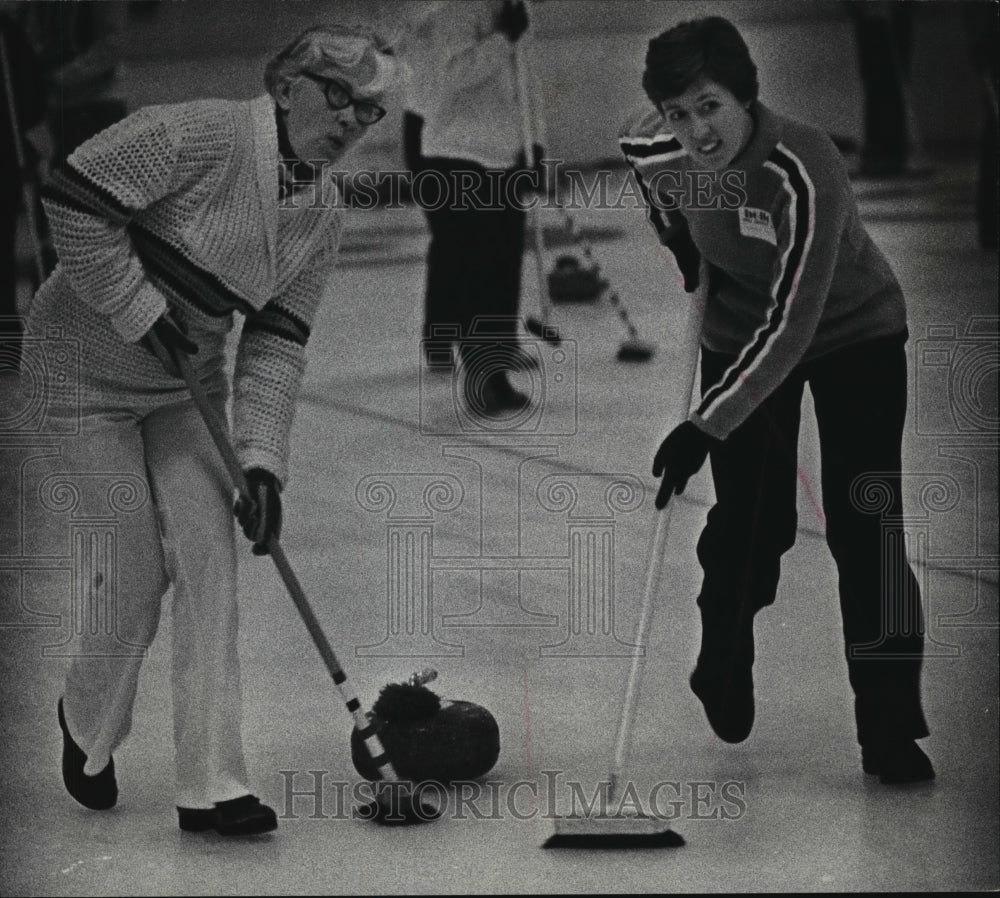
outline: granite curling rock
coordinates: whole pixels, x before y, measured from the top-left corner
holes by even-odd
[[[423,684],[428,679],[433,679],[435,672],[426,671],[407,682],[385,685],[367,717],[375,723],[377,733],[398,776],[414,782],[429,781],[445,784],[455,781],[476,779],[486,774],[498,760],[500,744],[498,723],[485,707],[466,701],[443,700]],[[380,776],[363,739],[355,727],[351,735],[352,760],[357,771],[366,779],[377,780]]]
[[[608,286],[608,281],[601,276],[599,269],[582,267],[578,259],[571,255],[561,255],[555,261],[555,265],[548,275],[548,285],[550,297],[553,303],[582,302],[595,302]]]

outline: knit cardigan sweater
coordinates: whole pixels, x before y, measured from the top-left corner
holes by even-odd
[[[263,467],[285,482],[288,474],[288,440],[305,363],[304,350],[318,303],[335,264],[342,228],[342,214],[331,179],[306,189],[326,192],[279,202],[279,148],[273,100],[267,95],[246,102],[207,100],[141,109],[79,147],[45,188],[44,202],[60,263],[33,300],[28,322],[36,334],[58,324],[65,337],[78,339],[83,359],[77,380],[51,389],[75,392],[62,398],[99,408],[124,403],[146,407],[176,401],[186,385],[166,373],[158,361],[137,342],[168,306],[200,346],[195,362],[221,353],[236,310],[246,316],[237,352],[233,384],[234,444],[243,467]]]

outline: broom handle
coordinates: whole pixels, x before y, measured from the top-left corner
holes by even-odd
[[[514,41],[512,49],[512,56],[518,105],[521,115],[521,129],[525,167],[530,169],[533,163],[534,147],[533,132],[526,65],[520,41]],[[545,252],[540,211],[537,205],[529,211],[535,250],[535,266],[540,307],[543,326],[548,324],[550,317],[550,306],[544,270],[544,256]]]
[[[610,783],[608,802],[611,806],[619,794],[621,778],[627,762],[646,657],[646,645],[651,628],[653,616],[653,602],[665,552],[671,515],[674,503],[670,501],[658,515],[646,572],[642,602],[636,636],[637,650],[633,656],[625,691],[622,714],[620,719],[613,764],[609,779]]]
[[[601,277],[602,270],[592,251],[592,247],[570,214],[564,207],[559,207],[566,227],[571,238],[580,249],[595,276]],[[626,327],[630,339],[635,340],[639,338],[638,330],[632,321],[624,304],[621,300],[617,290],[611,289],[609,296],[609,301]]]
[[[322,659],[358,729],[370,746],[369,750],[383,780],[390,782],[400,782],[399,778],[349,682],[311,607],[304,591],[284,552],[277,537],[272,536],[267,545],[268,551]],[[194,369],[188,356],[182,352],[174,352],[173,356],[232,480],[234,485],[241,495],[250,501],[248,484],[230,439]],[[371,728],[371,735],[364,735]]]
[[[654,602],[667,545],[671,517],[675,502],[672,495],[665,508],[658,513],[647,566],[635,642],[637,649],[633,656],[626,685],[613,762],[609,777],[608,806],[612,804],[619,794],[622,777],[628,758],[646,658],[646,647],[652,628]],[[696,313],[689,323],[688,339],[683,349],[691,358],[686,358],[688,376],[684,398],[685,402],[690,403],[695,381],[703,311],[707,294],[707,277],[703,277],[698,290],[694,295]]]

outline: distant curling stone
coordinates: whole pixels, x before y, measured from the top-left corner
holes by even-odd
[[[553,270],[548,275],[548,287],[551,300],[555,303],[580,302],[595,302],[608,285],[608,281],[603,278],[598,269],[582,267],[578,259],[570,254],[557,257]]]
[[[397,774],[402,778],[416,782],[432,781],[444,784],[458,780],[471,780],[485,775],[497,762],[500,746],[498,725],[492,714],[482,706],[466,701],[442,701],[438,695],[424,686],[407,683],[385,685],[367,717],[375,722],[377,733]],[[356,769],[365,779],[376,780],[380,777],[364,742],[355,727],[351,736],[352,759]]]

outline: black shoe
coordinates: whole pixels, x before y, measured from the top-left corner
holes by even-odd
[[[878,775],[881,784],[904,784],[928,781],[935,779],[935,772],[930,760],[917,744],[915,740],[905,740],[881,745],[862,746],[862,766],[865,774]]]
[[[112,808],[117,803],[118,793],[113,757],[104,769],[94,776],[85,775],[83,771],[88,758],[72,738],[68,730],[63,710],[63,702],[60,697],[57,707],[58,718],[63,737],[62,772],[64,783],[69,794],[82,805],[93,810],[104,810]]]
[[[201,809],[177,808],[180,829],[189,832],[202,832],[213,829],[220,834],[226,836],[237,836],[261,834],[275,830],[277,826],[277,818],[273,809],[261,803],[257,797],[252,795],[246,795],[235,799],[215,803],[214,809]]]
[[[755,717],[754,693],[751,667],[744,664],[724,672],[709,669],[707,665],[700,660],[690,678],[691,689],[703,704],[709,723],[718,737],[727,743],[736,744],[745,740],[751,732]]]
[[[478,417],[491,419],[502,420],[516,416],[526,409],[530,402],[529,397],[514,388],[504,373],[490,377],[480,384],[474,379],[467,378],[464,387],[465,398],[471,412]]]

